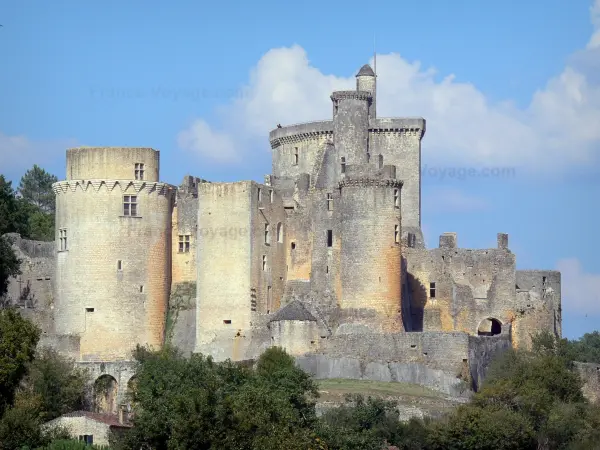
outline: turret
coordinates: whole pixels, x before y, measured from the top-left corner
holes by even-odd
[[[370,102],[369,109],[369,117],[373,119],[376,118],[376,75],[370,65],[365,64],[359,71],[356,76],[357,80],[357,91],[362,91],[369,92],[372,98]]]
[[[333,124],[334,145],[340,160],[340,169],[343,174],[345,165],[366,165],[368,162],[368,149],[369,105],[371,98],[371,93],[364,91],[336,91],[331,96],[334,105]]]

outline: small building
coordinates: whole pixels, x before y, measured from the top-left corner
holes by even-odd
[[[66,428],[74,439],[78,439],[88,444],[103,445],[109,445],[110,436],[122,433],[133,426],[125,420],[123,411],[118,415],[113,415],[103,414],[87,411],[76,411],[65,414],[45,424],[45,429],[54,428]]]

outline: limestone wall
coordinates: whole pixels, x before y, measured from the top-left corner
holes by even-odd
[[[515,255],[505,248],[475,250],[458,248],[455,240],[448,244],[442,239],[440,248],[425,250],[407,248],[405,252],[409,282],[411,289],[411,308],[413,316],[413,330],[463,331],[476,336],[480,322],[489,318],[495,318],[503,324],[512,323],[515,316]]]
[[[81,336],[81,360],[112,360],[126,358],[137,343],[159,347],[163,344],[165,319],[170,288],[171,218],[174,188],[168,184],[154,182],[105,180],[85,181],[76,180],[56,183],[53,188],[57,196],[56,231],[57,254],[55,323],[57,334],[75,334]],[[137,209],[135,217],[124,215],[124,196],[136,196]]]
[[[407,229],[410,227],[421,228],[421,141],[425,132],[425,120],[421,118],[379,118],[369,120],[369,151],[371,160],[377,164],[380,154],[383,158],[383,165],[396,165],[396,177],[403,182],[402,197],[402,209],[403,227]]]
[[[583,382],[583,392],[585,397],[592,403],[600,403],[600,364],[575,362],[576,368]]]
[[[159,182],[160,152],[150,148],[88,147],[67,149],[66,180],[95,180],[104,179],[127,180],[143,180],[151,182]],[[136,164],[143,164],[143,176],[136,177]]]
[[[12,242],[12,248],[19,260],[21,260],[20,269],[22,273],[15,278],[10,279],[6,296],[9,303],[23,308],[41,311],[49,311],[54,301],[53,292],[53,285],[55,274],[55,261],[56,247],[54,242],[35,241],[23,239],[17,234],[8,234],[4,236]],[[38,323],[43,330],[47,328]]]
[[[561,277],[560,272],[554,271],[532,270],[518,270],[516,274],[516,299],[515,318],[513,328],[513,340],[515,347],[521,347],[526,349],[531,347],[531,336],[541,330],[547,330],[560,337],[562,332],[561,325],[562,321],[561,290]]]
[[[280,321],[274,321],[269,324],[271,335],[271,345],[284,348],[290,355],[303,355],[317,349],[319,344],[319,335],[317,323],[313,321],[289,320],[284,320]]]
[[[399,331],[404,329],[401,310],[401,273],[402,255],[400,239],[401,221],[399,204],[395,199],[395,192],[400,192],[401,184],[393,180],[384,180],[356,178],[348,178],[340,183],[341,191],[341,286],[342,294],[340,303],[342,309],[368,309],[376,311],[378,315],[375,321],[369,321],[371,328],[380,327],[387,331]]]
[[[471,383],[471,387],[475,392],[481,388],[489,367],[493,360],[511,347],[510,333],[507,331],[502,334],[495,336],[469,336],[469,365],[468,369]]]
[[[272,150],[272,174],[276,177],[296,177],[302,173],[311,173],[320,147],[333,137],[333,121],[327,120],[294,125],[278,128],[270,132],[269,138]]]

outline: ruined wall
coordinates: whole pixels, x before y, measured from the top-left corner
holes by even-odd
[[[421,118],[380,118],[369,120],[369,147],[370,159],[378,165],[380,155],[384,165],[396,165],[396,177],[403,182],[402,195],[402,208],[403,234],[421,228],[421,141],[425,132],[425,120]]]
[[[440,239],[440,248],[425,250],[407,248],[405,252],[411,294],[413,321],[413,330],[463,331],[476,336],[480,322],[489,318],[495,318],[503,324],[511,323],[515,316],[515,256],[506,248],[475,250],[458,248],[455,236],[443,235]]]
[[[251,219],[251,250],[250,261],[251,265],[250,280],[251,286],[247,294],[252,302],[250,309],[253,315],[270,313],[279,309],[284,290],[286,267],[285,249],[286,219],[282,198],[272,187],[252,182],[251,186],[250,213]]]
[[[126,180],[142,180],[153,182],[159,182],[160,153],[152,148],[88,147],[67,149],[66,180],[96,180],[103,179]],[[136,164],[143,164],[143,177],[136,177]]]
[[[518,270],[516,274],[516,300],[515,317],[513,327],[513,338],[514,346],[527,349],[531,347],[531,336],[542,330],[547,330],[560,337],[561,333],[562,314],[561,297],[561,277],[560,272],[554,271],[532,270]]]
[[[583,382],[583,388],[582,390],[585,397],[592,403],[600,403],[600,364],[575,362],[576,369],[580,376]]]
[[[57,334],[81,335],[80,360],[110,360],[129,358],[132,347],[139,344],[159,347],[163,344],[166,312],[170,288],[171,234],[171,218],[174,188],[167,184],[150,181],[119,181],[114,179],[86,181],[80,180],[58,182],[53,187],[57,196],[56,235],[57,252],[55,325]],[[136,214],[126,215],[124,207],[124,196],[135,196],[137,204]],[[124,164],[122,159],[130,154],[125,150],[116,163],[103,166],[108,167]],[[78,161],[85,161],[83,149],[75,152]],[[71,152],[67,154],[67,167],[72,167]],[[100,151],[89,149],[92,158]],[[133,167],[136,159],[131,159],[129,166]]]
[[[4,236],[12,243],[12,248],[20,262],[20,269],[22,273],[15,278],[10,278],[6,298],[9,304],[16,305],[23,309],[32,310],[29,314],[45,333],[50,330],[49,315],[54,300],[53,293],[53,282],[55,275],[55,260],[56,248],[54,242],[46,242],[23,239],[17,234],[8,234]]]
[[[502,334],[494,336],[469,336],[469,364],[468,371],[470,379],[471,387],[474,391],[478,391],[482,385],[490,365],[494,359],[501,355],[502,353],[511,348],[510,330],[510,326],[507,326]]]

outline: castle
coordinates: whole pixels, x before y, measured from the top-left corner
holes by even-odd
[[[506,234],[497,234],[497,248],[474,250],[460,248],[454,232],[441,235],[438,248],[426,249],[421,229],[421,142],[426,130],[424,118],[378,118],[376,114],[376,75],[368,64],[356,74],[356,90],[332,92],[332,120],[278,127],[269,136],[272,152],[272,171],[261,184],[250,180],[224,184],[187,176],[179,187],[159,181],[159,152],[148,148],[79,148],[67,150],[66,179],[52,186],[56,195],[56,242],[39,243],[17,239],[14,245],[23,260],[23,275],[11,283],[8,294],[17,300],[26,285],[37,301],[21,308],[43,327],[43,341],[88,366],[97,377],[108,376],[114,381],[118,398],[133,374],[129,364],[132,348],[138,343],[158,348],[168,341],[186,353],[201,352],[217,359],[252,360],[271,345],[282,346],[297,358],[299,364],[319,377],[342,377],[417,382],[452,394],[465,379],[475,388],[493,354],[506,348],[530,346],[530,334],[543,329],[561,335],[561,295],[560,272],[517,269]]]

